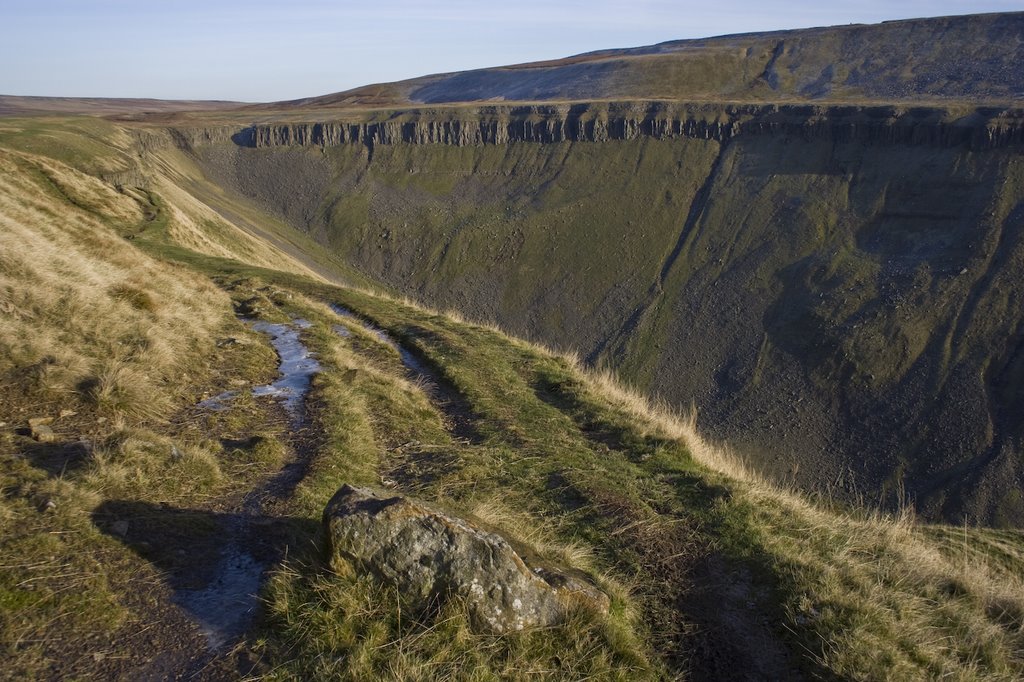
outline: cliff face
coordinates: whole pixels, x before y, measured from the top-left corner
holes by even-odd
[[[367,145],[428,144],[467,146],[521,142],[554,143],[567,141],[604,142],[612,140],[688,138],[725,141],[737,135],[798,135],[808,140],[855,141],[883,144],[967,145],[974,149],[988,149],[1024,143],[1024,110],[979,107],[965,116],[940,108],[919,107],[907,109],[891,106],[865,107],[825,107],[809,105],[778,105],[693,108],[673,111],[671,106],[654,104],[640,110],[622,111],[615,108],[563,107],[538,106],[480,110],[473,118],[445,118],[432,112],[400,114],[389,120],[375,121],[259,124],[234,134],[237,143],[250,147]]]
[[[211,178],[276,212],[371,278],[431,303],[497,322],[517,334],[580,351],[590,362],[611,365],[636,385],[682,406],[695,402],[711,435],[730,440],[766,473],[803,486],[894,505],[903,490],[927,517],[1023,525],[1024,433],[1019,419],[1024,391],[1024,283],[1024,161],[1019,110],[874,107],[748,106],[679,107],[647,104],[574,107],[481,107],[470,114],[422,110],[328,124],[260,124],[243,132],[180,132],[173,144],[191,150]]]

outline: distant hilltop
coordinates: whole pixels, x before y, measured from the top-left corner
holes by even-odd
[[[555,60],[426,76],[394,83],[366,86],[343,92],[284,103],[302,106],[392,106],[493,101],[535,102],[652,99],[666,100],[759,102],[775,101],[851,102],[1010,103],[1024,99],[1024,12],[1016,12],[905,20],[882,23],[742,34],[702,39],[673,41],[645,47],[606,50]]]

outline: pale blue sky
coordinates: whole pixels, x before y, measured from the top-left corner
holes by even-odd
[[[514,0],[502,4],[465,0],[431,3],[394,0],[385,3],[317,0],[225,0],[0,0],[0,94],[30,95],[220,99],[268,101],[320,95],[370,83],[398,80],[426,74],[562,57],[596,49],[644,45],[669,40],[743,32],[967,13],[1024,10],[1024,0],[821,0],[813,1],[740,0],[697,3],[668,0]]]

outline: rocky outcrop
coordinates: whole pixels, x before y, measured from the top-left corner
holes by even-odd
[[[455,597],[464,599],[474,625],[478,630],[496,634],[512,632],[532,627],[553,625],[561,619],[568,605],[583,605],[607,613],[608,597],[580,577],[547,567],[530,567],[506,540],[465,520],[445,514],[400,496],[381,498],[370,491],[344,485],[326,506],[323,518],[331,556],[397,586],[403,597],[422,606]]]
[[[589,141],[594,142],[635,139],[642,136],[675,137],[681,136],[711,139],[724,139],[732,135],[731,124],[692,120],[580,119],[558,118],[478,120],[423,120],[410,122],[396,121],[351,123],[329,123],[266,125],[253,127],[248,134],[253,146],[264,147],[299,145],[334,146],[344,144],[438,144],[460,146],[522,142],[552,143],[566,141]]]
[[[1024,144],[1024,109],[978,108],[966,115],[940,107],[777,105],[692,106],[684,107],[663,103],[624,103],[618,106],[592,105],[513,107],[484,107],[465,112],[455,119],[449,111],[417,110],[395,113],[385,120],[258,124],[231,135],[235,144],[253,147],[422,144],[470,146],[519,142],[552,143],[568,141],[604,142],[614,140],[689,138],[725,141],[738,135],[794,135],[808,140],[859,141],[871,144],[904,144],[949,147],[965,145],[977,150]],[[192,133],[190,144],[224,139],[223,132],[205,137]]]

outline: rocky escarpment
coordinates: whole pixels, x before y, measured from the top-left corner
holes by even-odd
[[[254,125],[230,136],[238,144],[251,147],[425,144],[468,146],[519,142],[552,143],[567,141],[605,142],[611,140],[633,140],[645,137],[663,139],[679,137],[725,141],[738,135],[798,135],[809,140],[860,141],[869,143],[950,146],[967,145],[976,150],[1024,144],[1024,110],[989,107],[962,112],[937,107],[774,105],[702,106],[678,107],[659,102],[646,105],[489,107],[458,114],[428,110],[396,113],[383,120],[266,123]],[[177,131],[178,136],[192,145],[222,140],[226,133]]]

